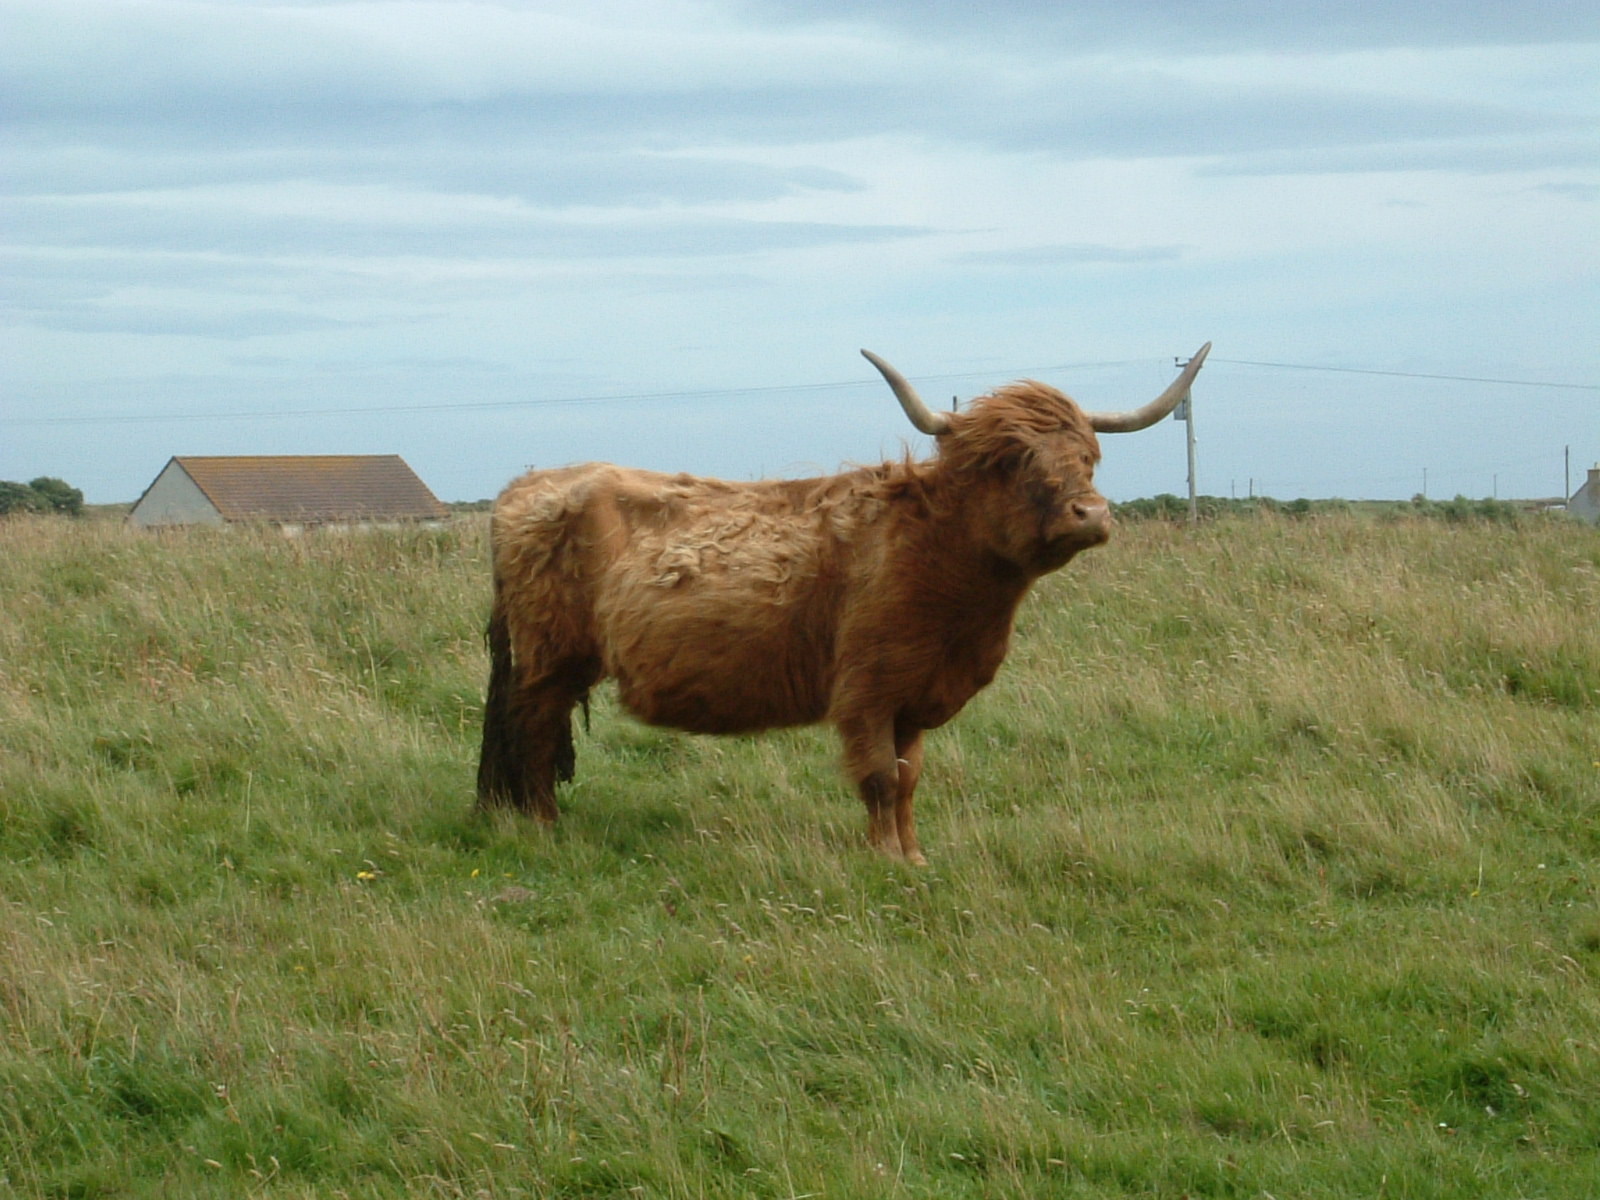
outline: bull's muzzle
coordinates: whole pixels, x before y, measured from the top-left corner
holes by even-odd
[[[1073,501],[1070,506],[1070,512],[1076,521],[1080,535],[1087,543],[1094,544],[1102,543],[1109,537],[1112,523],[1109,505],[1103,498],[1097,497],[1093,499],[1081,499]]]

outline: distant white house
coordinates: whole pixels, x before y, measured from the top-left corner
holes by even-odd
[[[450,513],[398,455],[330,455],[326,456],[182,456],[172,457],[132,508],[128,521],[142,528],[241,523],[272,524],[291,532],[324,525],[346,526],[441,520]]]
[[[1587,480],[1567,501],[1566,509],[1569,514],[1592,524],[1600,524],[1600,464],[1588,470]]]

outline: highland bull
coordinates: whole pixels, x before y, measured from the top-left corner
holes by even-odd
[[[1185,396],[1210,347],[1207,343],[1159,398],[1130,412],[1088,413],[1052,386],[1025,380],[979,398],[961,412],[931,411],[895,368],[866,351],[916,428],[936,438],[937,453],[811,479],[733,482],[594,464],[528,472],[505,487],[491,514],[494,600],[487,634],[491,663],[478,781],[479,804],[513,806],[550,823],[556,819],[555,785],[573,778],[572,711],[600,680],[614,678],[623,707],[647,723],[700,733],[731,734],[828,721],[843,740],[843,764],[867,809],[869,841],[879,852],[923,864],[912,814],[926,731],[943,725],[992,680],[1007,652],[1016,608],[1035,580],[1108,539],[1109,506],[1092,484],[1100,453],[1096,433],[1137,431],[1161,419]]]

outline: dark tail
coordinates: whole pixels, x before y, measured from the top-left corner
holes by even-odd
[[[572,780],[576,761],[570,710],[581,702],[587,711],[588,692],[598,668],[587,660],[566,664],[551,677],[532,683],[518,681],[508,620],[498,595],[485,634],[491,665],[486,701],[477,785],[479,807],[508,805],[552,821],[556,818],[555,785]]]
[[[485,635],[491,666],[484,716],[483,734],[477,782],[479,806],[514,804],[518,798],[520,773],[512,713],[512,653],[508,622],[497,597]]]

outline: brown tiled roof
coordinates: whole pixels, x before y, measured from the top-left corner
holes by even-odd
[[[448,510],[398,455],[331,455],[321,456],[179,456],[174,458],[226,520],[318,523],[361,520],[439,519],[448,515]]]

